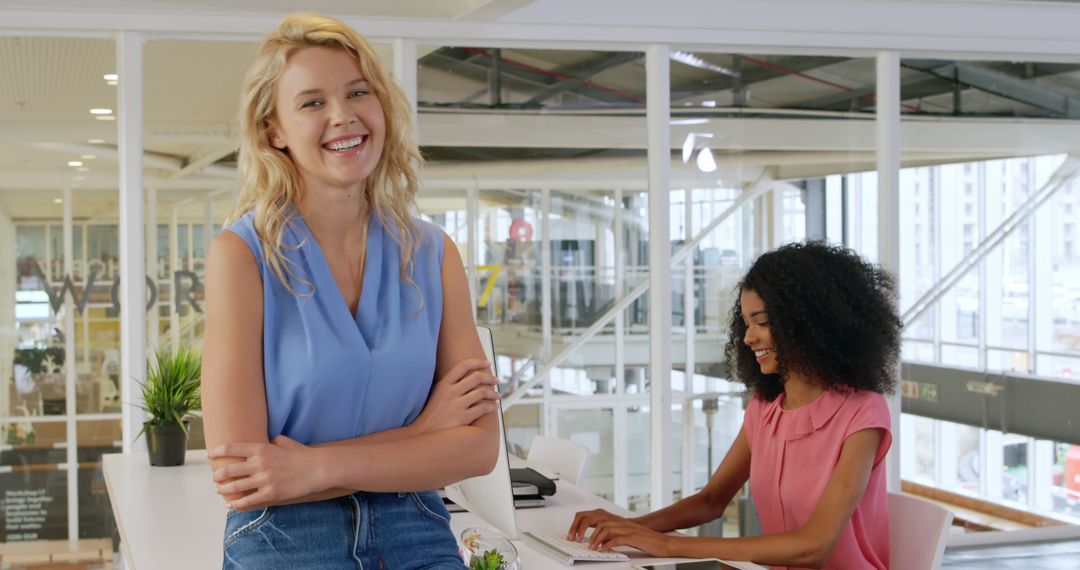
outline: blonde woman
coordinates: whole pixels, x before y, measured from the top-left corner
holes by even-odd
[[[473,325],[466,277],[456,247],[440,229],[412,217],[420,157],[411,136],[410,108],[402,92],[387,76],[370,46],[354,31],[337,20],[317,14],[289,15],[263,42],[244,83],[240,159],[242,191],[232,223],[213,242],[206,271],[207,314],[203,366],[203,409],[207,442],[217,489],[230,506],[224,540],[224,568],[463,568],[445,509],[432,489],[492,470],[498,443],[494,382]]]

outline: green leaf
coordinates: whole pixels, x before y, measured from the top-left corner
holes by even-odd
[[[148,424],[157,426],[178,425],[187,433],[184,423],[187,419],[198,415],[197,410],[201,408],[201,355],[189,348],[183,347],[175,352],[157,351],[148,365],[146,380],[140,383],[142,394],[142,404],[138,405],[149,413]],[[141,430],[136,439],[143,434]]]

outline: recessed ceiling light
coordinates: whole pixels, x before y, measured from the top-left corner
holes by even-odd
[[[79,158],[86,160],[92,160],[96,158],[95,155],[91,154],[84,154]]]
[[[107,81],[118,81],[118,74],[113,73],[111,74],[106,74],[102,77]]]
[[[717,106],[717,102],[714,100],[705,100],[707,101],[702,101],[702,106],[712,108]]]
[[[80,161],[76,161],[72,160],[74,161],[69,161],[68,160],[67,165],[73,167],[80,167],[84,164]]]
[[[76,168],[76,171],[81,172],[85,172],[89,171],[89,168],[84,166]]]
[[[87,143],[92,144],[102,144],[106,141],[103,139],[99,139],[95,138],[93,139],[89,139],[88,138]]]
[[[114,86],[118,85],[118,82],[116,81],[108,81],[106,82],[108,86]]]
[[[681,125],[692,125],[707,124],[709,121],[709,119],[703,118],[690,118],[688,119],[673,119],[669,121],[669,124],[674,126]]]
[[[64,201],[60,198],[56,198],[52,201],[56,204],[62,204],[63,202]]]
[[[95,119],[103,121],[112,121],[116,120],[116,117],[111,115],[97,115],[99,116],[95,116]]]
[[[94,115],[111,115],[113,111],[107,108],[92,108],[88,111]]]

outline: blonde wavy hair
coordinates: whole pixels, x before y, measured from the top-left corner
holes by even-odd
[[[274,148],[270,143],[270,120],[275,118],[275,87],[293,54],[310,47],[341,49],[354,57],[360,72],[381,105],[385,118],[385,141],[378,163],[362,185],[368,206],[385,227],[398,230],[388,232],[401,248],[401,276],[410,282],[417,246],[417,231],[412,214],[419,185],[418,171],[423,160],[412,137],[411,107],[403,91],[383,70],[373,49],[354,29],[331,17],[314,13],[296,13],[288,16],[263,41],[245,78],[241,104],[241,137],[238,157],[241,189],[237,204],[226,223],[230,223],[252,211],[254,227],[261,243],[266,261],[275,276],[295,295],[287,277],[297,278],[284,254],[283,234],[292,206],[297,203],[304,189],[297,169],[287,151]]]

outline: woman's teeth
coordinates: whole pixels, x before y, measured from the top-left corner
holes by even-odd
[[[355,138],[329,143],[324,146],[330,150],[339,151],[353,148],[363,143],[365,136],[360,136]]]
[[[754,353],[756,358],[760,358],[770,353],[772,349],[763,349],[761,350],[754,350]]]

